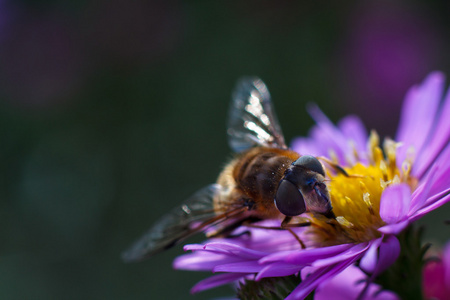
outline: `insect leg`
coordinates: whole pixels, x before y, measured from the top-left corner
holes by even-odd
[[[292,229],[291,227],[302,227],[309,226],[312,224],[308,222],[295,224],[289,224],[289,223],[292,219],[292,217],[286,216],[282,222],[281,224],[281,228],[288,230],[300,244],[302,249],[305,249],[306,247],[302,240],[299,237]]]
[[[267,226],[251,224],[245,224],[245,226],[253,228],[267,229],[272,230],[286,230],[290,232],[299,243],[300,244],[302,249],[305,249],[306,247],[305,245],[295,232],[292,229],[292,227],[302,227],[309,226],[312,224],[308,222],[295,224],[289,224],[288,225],[289,221],[293,218],[286,216],[282,222],[280,227],[272,226]]]
[[[330,166],[338,173],[340,173],[345,176],[351,178],[364,178],[365,176],[354,174],[348,174],[342,167],[328,159],[322,156],[316,158],[326,163]]]
[[[311,226],[312,224],[311,222],[307,222],[297,223],[289,224],[289,223],[292,219],[292,217],[290,217],[286,216],[282,222],[281,224],[281,228],[286,229],[284,228],[295,227],[304,227]]]
[[[267,226],[251,224],[244,224],[246,223],[242,224],[247,227],[254,228],[262,229],[277,230],[287,230],[285,229],[280,227],[274,226]]]

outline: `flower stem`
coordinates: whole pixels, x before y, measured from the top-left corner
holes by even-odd
[[[399,257],[396,262],[376,279],[375,281],[386,289],[391,290],[397,293],[401,299],[422,299],[422,269],[424,265],[424,256],[430,245],[426,243],[423,247],[421,241],[422,238],[423,228],[419,228],[417,229],[410,226],[398,236],[401,247],[401,252]]]

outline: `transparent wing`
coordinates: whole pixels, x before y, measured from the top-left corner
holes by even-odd
[[[287,148],[282,132],[273,107],[268,89],[261,79],[254,77],[246,77],[239,80],[236,86],[233,94],[229,113],[228,128],[228,138],[230,147],[236,152],[240,152],[254,146],[278,147],[283,149]]]
[[[127,262],[140,261],[175,245],[179,242],[196,233],[203,231],[211,226],[223,221],[237,212],[241,212],[236,209],[217,215],[213,209],[213,200],[220,190],[221,186],[217,184],[212,184],[200,190],[178,207],[177,207],[157,221],[146,234],[145,234],[138,240],[127,250],[122,255],[122,259]]]

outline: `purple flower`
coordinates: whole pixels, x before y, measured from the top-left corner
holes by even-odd
[[[287,231],[240,227],[234,238],[212,239],[203,244],[188,245],[183,248],[194,252],[176,258],[173,266],[178,269],[221,272],[198,283],[191,291],[195,292],[244,279],[258,280],[268,277],[277,277],[300,274],[303,280],[286,299],[302,299],[316,289],[319,296],[327,291],[327,285],[331,285],[343,276],[359,276],[355,273],[349,274],[357,261],[360,268],[370,275],[367,279],[365,288],[359,288],[368,300],[377,287],[369,283],[392,264],[400,254],[400,243],[396,236],[411,223],[450,200],[450,92],[446,95],[443,102],[444,75],[436,72],[429,75],[423,83],[410,89],[406,97],[395,142],[387,138],[380,147],[378,135],[373,131],[368,135],[361,121],[355,116],[346,117],[335,127],[317,107],[310,107],[310,113],[318,124],[312,129],[309,137],[295,139],[291,148],[300,153],[326,157],[344,168],[350,177],[337,173],[328,172],[328,186],[336,220],[313,214],[304,214],[297,218],[297,222],[307,219],[313,226],[294,229],[296,233],[303,241],[307,248],[301,249],[294,236]],[[266,226],[279,226],[281,221],[267,220],[258,224]]]
[[[450,294],[450,242],[448,242],[443,250],[439,261],[432,261],[428,263],[425,267],[423,271],[423,283],[424,299],[438,299],[443,300],[448,298]]]

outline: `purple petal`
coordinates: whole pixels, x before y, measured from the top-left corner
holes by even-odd
[[[365,271],[369,273],[371,273],[375,270],[377,262],[378,262],[378,249],[382,241],[382,238],[379,238],[370,242],[370,246],[360,261],[360,267]]]
[[[380,216],[385,223],[392,224],[398,222],[406,216],[409,211],[410,204],[411,198],[411,192],[410,187],[406,184],[401,184],[391,185],[384,190],[381,196],[380,205]]]
[[[357,256],[359,257],[359,256],[369,248],[369,243],[360,243],[362,244],[357,244],[344,252],[341,253],[327,258],[315,260],[312,264],[313,267],[321,267],[338,263],[345,260],[352,259]]]
[[[317,270],[311,274],[302,281],[291,293],[285,300],[304,299],[308,295],[320,284],[328,279],[333,277],[349,266],[355,262],[357,258],[351,259],[332,266],[328,266]]]
[[[325,258],[336,255],[345,251],[353,247],[353,244],[343,244],[339,245],[312,249],[307,249],[299,251],[283,251],[268,255],[260,260],[260,263],[264,263],[282,261],[289,263],[301,265],[305,265],[310,264],[318,259]]]
[[[217,262],[215,267],[212,268],[213,272],[223,272],[244,273],[255,273],[259,272],[264,268],[256,261],[240,261],[242,262],[230,263],[229,263],[217,265]]]
[[[307,266],[303,268],[302,268],[300,272],[300,276],[302,281],[303,281],[312,274],[317,271],[319,271],[324,267],[319,268],[317,267]]]
[[[303,155],[308,155],[321,156],[326,155],[326,151],[325,151],[316,145],[318,145],[316,141],[311,138],[298,137],[300,138],[294,138],[291,144],[291,148],[298,153],[302,154]]]
[[[397,238],[391,235],[387,237],[383,237],[372,242],[370,247],[363,257],[360,262],[360,267],[368,273],[372,273],[376,276],[383,271],[388,267],[397,259],[400,252],[400,244]]]
[[[194,244],[184,246],[184,250],[201,251],[205,251],[234,256],[236,256],[247,259],[259,259],[267,254],[267,253],[246,248],[235,244],[223,242],[211,242],[204,245]]]
[[[222,285],[238,280],[244,276],[243,274],[229,273],[224,273],[226,274],[221,274],[212,276],[199,282],[191,289],[191,293],[195,293]]]
[[[439,205],[434,205],[434,202],[439,201],[446,195],[445,192],[450,185],[450,146],[448,146],[441,154],[433,166],[429,170],[427,174],[413,194],[409,216],[413,216],[415,220],[419,210],[423,214],[424,212],[428,212],[443,204],[441,201]]]
[[[343,135],[316,105],[310,105],[307,110],[316,122],[322,136],[320,139],[315,139],[316,141],[320,141],[320,144],[327,147],[325,151],[333,150],[337,156],[338,159],[341,164],[346,164],[346,151],[348,147],[347,141]]]
[[[429,199],[433,202],[429,205],[424,208],[419,210],[413,214],[410,218],[410,222],[412,222],[418,219],[424,215],[449,202],[450,202],[450,188],[448,188],[448,189],[436,195]]]
[[[403,107],[402,111],[396,141],[404,143],[404,146],[398,149],[399,164],[406,158],[406,154],[410,146],[414,147],[418,154],[428,137],[434,123],[438,107],[442,96],[444,81],[444,75],[439,72],[433,72],[428,76],[420,86],[415,86],[408,91]]]
[[[447,197],[450,184],[450,144],[441,154],[433,166],[430,170],[429,174],[427,174],[422,185],[417,188],[415,198],[420,197],[418,200],[414,199],[414,210],[411,210],[409,214],[411,221],[417,220],[419,218],[423,215],[435,209],[448,202],[449,198]]]
[[[438,167],[437,165],[433,165],[426,177],[421,181],[419,185],[413,193],[411,197],[412,197],[410,208],[410,211],[408,215],[412,214],[423,207],[427,201],[430,191],[436,176],[437,172],[436,172]]]
[[[322,128],[317,124],[310,130],[309,135],[319,149],[317,149],[318,153],[317,155],[319,155],[328,156],[329,154],[330,149],[334,149],[335,145],[333,141],[328,138],[328,132]]]
[[[402,231],[410,224],[411,220],[403,220],[405,221],[401,221],[401,222],[388,225],[378,228],[378,231],[384,234],[393,234],[397,235],[398,234]]]
[[[439,193],[446,189],[450,186],[450,143],[443,151],[438,158],[435,163],[437,167],[435,170],[434,178],[430,192],[431,195]]]
[[[209,253],[206,252],[202,253],[195,253],[187,254],[177,257],[173,262],[173,268],[176,269],[188,270],[199,271],[210,271],[219,264],[232,263],[242,261],[242,259],[235,257],[231,257],[224,255],[219,255],[215,253]]]
[[[201,250],[199,251],[205,250],[205,245],[201,244],[186,244],[188,245],[184,245],[183,248],[184,251],[196,251]]]
[[[352,265],[321,285],[316,289],[314,296],[314,300],[329,300],[327,299],[340,300],[357,299],[363,290],[365,286],[364,282],[368,280],[368,277],[357,267]],[[370,285],[364,297],[365,300],[395,300],[399,299],[395,293],[388,291],[380,291],[381,287],[376,284],[370,284]]]
[[[344,165],[355,160],[354,155],[354,150],[357,150],[363,160],[365,156],[364,153],[366,148],[367,138],[366,130],[363,124],[359,118],[355,116],[349,116],[343,119],[339,123],[339,128],[334,125],[316,105],[310,105],[307,109],[317,124],[311,130],[309,134],[310,138],[297,138],[292,143],[292,149],[302,154],[310,154],[318,156],[329,156],[331,150],[336,155],[339,162]]]
[[[299,272],[301,268],[301,266],[293,264],[290,264],[282,262],[276,262],[278,263],[273,263],[265,266],[261,271],[261,272],[257,274],[256,279],[257,280],[268,277],[273,277],[288,276]]]
[[[447,146],[450,140],[450,89],[449,89],[440,110],[440,116],[435,126],[433,131],[434,133],[431,139],[425,145],[417,159],[414,163],[413,175],[419,178],[421,178],[434,161],[445,146]]]
[[[400,243],[396,237],[391,235],[384,239],[381,244],[379,250],[378,262],[373,275],[376,276],[385,270],[394,263],[397,259],[400,253]]]
[[[358,153],[365,153],[367,145],[368,137],[367,131],[363,123],[359,117],[355,116],[348,116],[339,121],[338,126],[348,141],[353,142]]]

